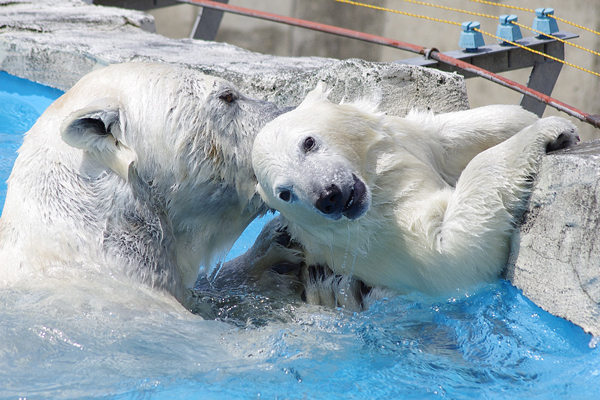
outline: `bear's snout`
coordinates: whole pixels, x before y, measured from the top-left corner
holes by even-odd
[[[337,219],[341,218],[341,213],[343,209],[344,205],[343,197],[342,193],[340,189],[337,185],[333,184],[329,186],[329,187],[322,191],[319,197],[315,203],[315,207],[324,214],[328,216],[333,219]]]
[[[315,203],[315,207],[328,218],[334,220],[339,220],[343,215],[351,220],[355,220],[363,215],[369,207],[370,199],[369,192],[366,186],[356,175],[352,174],[353,179],[351,184],[345,185],[341,188],[337,184],[332,184],[322,191]]]
[[[370,201],[369,192],[364,182],[355,175],[352,175],[354,184],[346,201],[343,209],[342,214],[352,221],[360,217],[365,213],[369,206]]]

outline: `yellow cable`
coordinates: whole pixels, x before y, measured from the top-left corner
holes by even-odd
[[[550,59],[580,70],[600,77],[600,74],[568,62],[564,60],[558,58],[544,53],[530,48],[522,45],[518,43],[508,40],[503,39],[493,34],[483,31],[479,29],[473,29],[476,31],[499,40],[521,48]]]
[[[535,10],[504,4],[499,3],[490,1],[482,0],[471,0],[469,1],[480,3],[497,6],[506,8],[519,10],[529,12],[535,12]],[[556,16],[554,15],[547,15],[548,17],[553,18],[557,20],[562,22],[598,35],[600,35],[600,32],[595,31],[593,30],[577,24]]]
[[[497,19],[499,17],[491,15],[480,13],[449,7],[424,2],[416,0],[402,0],[402,1],[446,10],[451,11],[459,12],[471,15],[479,16],[493,19]],[[588,52],[600,57],[600,53],[596,52],[592,50],[564,40],[550,34],[546,34],[516,22],[512,22],[516,25],[524,29],[532,31],[563,43]],[[486,4],[496,5],[510,8],[514,8],[522,11],[533,12],[535,11],[533,10],[513,6],[505,5],[484,0],[469,0]],[[555,17],[552,15],[547,15],[550,17]],[[584,30],[588,28],[580,27]],[[392,10],[386,9],[387,12]],[[557,17],[556,19],[562,20]]]
[[[497,6],[512,9],[529,12],[535,12],[535,10],[516,6],[509,5],[507,4],[503,4],[495,2],[483,0],[471,0],[469,1],[480,3]]]
[[[548,17],[550,17],[562,22],[592,33],[598,35],[600,35],[600,32],[595,31],[591,29],[577,24],[564,19],[553,15],[548,15]]]
[[[354,1],[352,0],[334,0],[334,1],[372,9],[389,12],[429,20],[461,26],[463,24],[452,21],[435,18],[417,14],[409,13],[401,11]],[[519,44],[517,43],[505,40],[497,36],[479,29],[474,29],[477,31],[526,50],[580,70],[600,77],[600,74],[560,59]],[[525,29],[530,30],[542,35],[572,46],[589,52],[600,57],[600,53],[587,49],[549,34],[546,34],[518,23],[512,22],[516,25]],[[477,13],[473,13],[463,10],[443,6],[439,6],[429,3],[422,2],[417,0],[401,0],[403,1],[454,11],[463,12],[469,14],[487,17],[496,19],[498,17]],[[482,0],[470,0],[487,4],[500,5],[500,4]],[[528,9],[512,6],[508,6],[508,8],[515,8],[524,11],[534,11]]]
[[[461,26],[461,23],[459,23],[452,21],[440,19],[435,18],[401,11],[363,3],[353,1],[349,0],[334,0],[334,1],[353,5],[367,8],[399,14],[428,20]]]
[[[454,8],[428,3],[416,0],[402,0],[402,1],[446,10],[459,12],[472,15],[495,19],[499,18],[492,15],[480,13]],[[563,43],[588,52],[600,57],[600,53],[561,39],[555,36],[538,31],[516,22],[512,22],[516,25],[524,29],[532,31]],[[532,10],[515,6],[505,5],[484,0],[470,0],[470,1],[516,9],[529,12],[536,12]],[[553,15],[548,15],[548,16],[575,26],[584,29],[588,30],[594,33],[598,33],[587,28],[571,23]]]
[[[449,11],[453,11],[487,18],[495,19],[499,18],[496,16],[475,12],[460,9],[456,8],[439,5],[430,3],[428,3],[416,0],[401,0],[403,1],[420,5],[432,7],[441,9]]]
[[[591,53],[597,56],[600,56],[600,53],[592,50],[564,40],[553,35],[542,32],[519,23],[514,21],[510,22],[524,29],[533,31],[533,32],[539,34],[537,35],[542,35],[558,41],[562,43],[567,44],[574,47]]]

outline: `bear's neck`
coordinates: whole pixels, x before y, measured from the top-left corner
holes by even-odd
[[[231,247],[247,226],[258,216],[266,213],[266,206],[257,193],[250,191],[241,193],[234,187],[223,182],[216,182],[212,181],[191,189],[187,194],[185,188],[180,189],[168,203],[175,205],[169,209],[169,215],[173,225],[173,229],[177,242],[177,261],[187,284],[193,284],[198,276],[199,268],[204,267],[209,274],[217,263],[223,260]]]

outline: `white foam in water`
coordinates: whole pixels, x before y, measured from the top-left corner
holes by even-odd
[[[445,398],[468,399],[595,398],[600,391],[600,351],[597,340],[570,323],[543,312],[507,282],[483,286],[471,291],[454,293],[451,297],[434,299],[419,295],[394,297],[375,303],[369,310],[357,314],[288,302],[246,293],[225,293],[211,302],[216,320],[205,320],[186,311],[173,300],[118,276],[72,274],[68,281],[33,277],[27,287],[0,288],[0,398],[225,399],[349,399],[406,399]],[[16,103],[29,100],[13,96],[11,110],[29,110],[33,115],[10,115],[4,120],[34,121],[38,112],[35,107]],[[12,154],[20,141],[20,132],[9,131],[0,124],[1,146]],[[230,259],[251,245],[261,226],[260,221],[234,246]],[[0,96],[10,96],[4,85],[0,80]],[[7,176],[11,163],[0,165]]]

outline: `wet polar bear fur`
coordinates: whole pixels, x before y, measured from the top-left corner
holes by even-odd
[[[266,123],[282,112],[275,104],[245,97],[227,81],[191,70],[160,64],[130,63],[106,67],[86,75],[69,91],[51,105],[26,135],[9,180],[7,198],[0,222],[0,282],[5,284],[46,274],[54,277],[80,270],[118,277],[124,275],[172,294],[182,302],[186,288],[194,283],[201,265],[209,266],[228,249],[252,220],[266,210],[264,204],[256,192],[255,178],[251,168],[251,148],[255,135]]]
[[[456,289],[496,280],[507,261],[511,232],[529,194],[531,178],[542,155],[549,149],[564,147],[578,141],[574,126],[565,120],[556,117],[541,119],[517,106],[497,105],[439,115],[412,111],[404,118],[379,114],[367,103],[335,104],[328,100],[325,85],[320,84],[296,110],[279,117],[265,126],[255,140],[252,159],[259,184],[258,191],[269,206],[281,212],[281,222],[293,239],[304,247],[305,266],[328,266],[335,274],[354,277],[370,286],[390,288],[399,293],[418,291],[431,295],[444,295]],[[307,301],[319,303],[319,292],[324,289],[308,275],[305,279]]]

